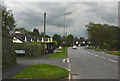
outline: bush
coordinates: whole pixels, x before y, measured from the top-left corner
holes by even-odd
[[[13,47],[12,39],[7,37],[3,37],[2,40],[2,65],[4,66],[9,65],[16,64],[16,58],[14,50],[14,45]]]
[[[41,43],[33,42],[30,43],[30,42],[26,43],[22,43],[22,44],[15,43],[14,46],[16,50],[25,50],[25,55],[28,56],[41,56],[43,53],[43,45]]]
[[[91,49],[95,49],[96,48],[92,46],[88,47]]]

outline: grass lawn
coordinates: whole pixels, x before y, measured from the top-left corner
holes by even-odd
[[[108,51],[101,49],[97,49],[92,46],[90,47],[89,48],[96,51],[101,51],[109,54],[120,55],[120,52],[114,51]]]
[[[61,52],[55,53],[52,55],[48,57],[47,58],[47,59],[60,58],[66,58],[67,56],[67,48],[69,47],[65,48],[65,52],[63,52],[63,48],[58,50]]]
[[[112,51],[103,51],[106,53],[111,54],[120,55],[120,52]]]
[[[95,51],[99,51],[104,52],[104,50],[102,49],[95,49]]]
[[[44,64],[38,64],[36,65],[30,66],[30,67],[23,71],[14,76],[15,79],[64,79],[68,77],[69,73],[69,71],[60,67],[52,65]]]

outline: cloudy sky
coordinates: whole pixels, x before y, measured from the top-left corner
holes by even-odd
[[[47,34],[51,36],[55,34],[56,33],[62,35],[63,35],[64,19],[64,13],[67,13],[72,12],[72,14],[69,14],[65,15],[65,20],[67,28],[68,34],[73,34],[74,31],[74,35],[78,37],[83,37],[87,38],[87,34],[85,26],[87,24],[91,21],[91,22],[100,23],[106,24],[115,25],[117,26],[118,22],[118,3],[116,2],[106,2],[108,3],[102,2],[104,3],[100,2],[5,2],[5,6],[9,7],[7,8],[13,11],[11,12],[13,13],[15,18],[17,22],[17,27],[23,27],[28,30],[32,31],[35,28],[39,29],[39,32],[43,32],[43,13],[46,12],[47,14],[47,23],[46,28]],[[71,26],[68,26],[69,25]]]

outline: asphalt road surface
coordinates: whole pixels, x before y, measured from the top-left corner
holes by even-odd
[[[78,47],[78,49],[74,49],[70,48],[69,47],[68,52],[70,63],[70,70],[71,78],[74,79],[118,79],[118,56],[114,55],[107,54],[102,52],[95,51],[88,49],[83,48],[85,47]]]

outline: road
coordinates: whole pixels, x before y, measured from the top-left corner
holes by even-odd
[[[107,54],[102,52],[95,51],[88,49],[84,49],[84,47],[78,47],[78,49],[74,49],[70,48],[69,47],[68,52],[70,63],[70,70],[71,78],[74,79],[118,79],[118,56],[114,55]]]

